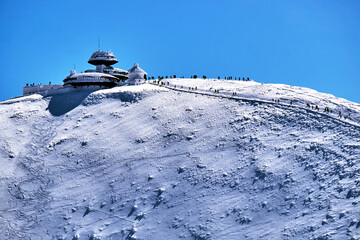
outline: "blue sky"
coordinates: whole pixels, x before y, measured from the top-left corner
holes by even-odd
[[[112,50],[120,62],[114,66],[128,70],[136,62],[152,76],[174,75],[189,77],[194,74],[210,77],[238,76],[251,78],[258,82],[271,83],[279,83],[307,87],[360,103],[360,1],[354,0],[343,1],[325,0],[276,0],[268,1],[246,0],[187,0],[177,1],[173,0],[101,1],[42,1],[0,0],[0,101],[22,94],[22,87],[27,83],[61,83],[75,65],[76,71],[83,71],[93,67],[87,63],[90,56],[98,47],[98,39],[101,38],[101,50]]]

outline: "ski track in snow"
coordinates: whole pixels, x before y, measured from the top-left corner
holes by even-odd
[[[52,99],[36,95],[0,102],[0,185],[1,189],[0,218],[0,238],[5,239],[277,239],[360,239],[360,133],[359,129],[360,105],[305,88],[251,82],[183,79],[165,79],[165,88],[148,84],[103,90],[91,93],[80,105],[61,116],[52,116],[47,108]],[[305,108],[307,102],[322,108],[327,106],[334,111],[331,115]],[[347,120],[336,118],[337,111],[349,116]],[[271,102],[272,98],[281,99],[279,103]],[[212,93],[214,89],[220,90],[219,94]],[[237,96],[230,96],[233,91],[237,92]],[[189,87],[198,89],[188,92]],[[286,104],[293,99],[293,105]]]

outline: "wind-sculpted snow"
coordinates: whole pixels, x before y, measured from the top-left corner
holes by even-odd
[[[54,116],[48,110],[50,98],[15,99],[10,103],[0,105],[0,174],[1,178],[0,229],[1,239],[360,239],[360,130],[358,126],[332,116],[301,108],[263,102],[247,101],[175,91],[147,84],[142,86],[122,87],[90,93],[80,104],[62,115]],[[332,103],[349,110],[353,103],[338,101],[334,97]],[[355,107],[351,116],[357,120],[360,113]],[[305,102],[300,93],[292,96]]]

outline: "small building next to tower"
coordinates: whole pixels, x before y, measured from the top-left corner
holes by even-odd
[[[145,82],[147,73],[142,69],[140,68],[138,63],[135,63],[133,67],[128,71],[129,73],[129,78],[127,82],[129,83],[127,84],[133,85],[140,84]]]

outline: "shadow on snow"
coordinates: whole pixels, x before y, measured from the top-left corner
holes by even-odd
[[[88,91],[78,91],[74,92],[57,94],[52,96],[47,109],[54,116],[60,116],[74,109],[82,103],[84,99],[86,99],[87,96],[95,90]]]

